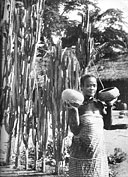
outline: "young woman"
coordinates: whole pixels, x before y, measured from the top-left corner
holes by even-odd
[[[105,150],[104,135],[103,131],[104,127],[109,129],[111,124],[111,104],[108,103],[108,107],[105,114],[104,107],[104,105],[100,101],[95,98],[95,96],[97,89],[97,79],[92,75],[85,75],[80,79],[81,85],[81,89],[83,93],[84,97],[84,101],[82,105],[78,108],[72,107],[69,110],[69,120],[70,128],[72,132],[74,135],[72,141],[71,149],[70,153],[69,172],[69,176],[72,177],[109,177],[107,156]]]

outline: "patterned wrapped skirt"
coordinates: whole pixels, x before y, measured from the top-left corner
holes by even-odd
[[[109,177],[108,166],[107,156],[105,150],[104,136],[103,131],[103,120],[101,115],[83,114],[85,115],[80,116],[80,127],[81,125],[80,133],[76,136],[74,136],[71,148],[70,160],[69,165],[69,176],[72,177]]]

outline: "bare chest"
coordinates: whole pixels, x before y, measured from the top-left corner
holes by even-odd
[[[101,110],[100,107],[93,102],[86,104],[81,106],[79,110],[79,114],[81,115],[90,113],[88,114],[101,114]]]

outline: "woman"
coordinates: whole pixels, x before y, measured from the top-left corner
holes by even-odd
[[[105,151],[105,147],[103,130],[104,126],[109,129],[111,124],[111,104],[109,105],[108,103],[108,107],[105,115],[104,105],[100,101],[95,98],[95,96],[97,89],[97,79],[92,75],[85,75],[80,79],[81,85],[81,89],[83,93],[84,97],[84,101],[83,103],[78,109],[72,106],[70,107],[69,112],[69,120],[70,128],[72,132],[74,135],[72,141],[71,149],[70,153],[69,172],[69,176],[72,177],[109,177],[107,156]]]

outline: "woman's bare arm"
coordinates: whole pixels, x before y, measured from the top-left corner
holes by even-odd
[[[111,105],[107,105],[106,112],[107,113],[103,115],[104,123],[104,128],[108,130],[111,129],[112,121],[112,106]]]
[[[79,122],[79,118],[78,109],[76,108],[70,108],[68,111],[69,124],[70,126],[71,131],[74,135],[78,135],[80,130]]]

